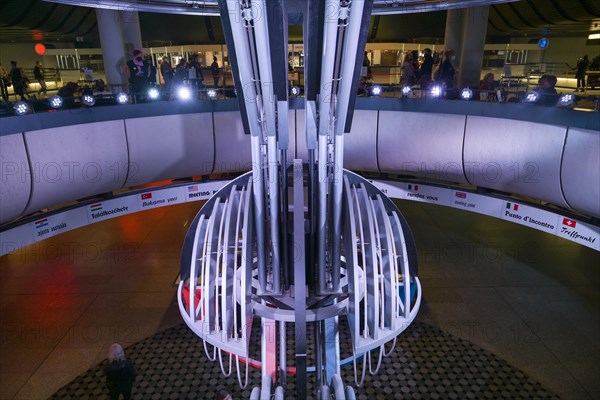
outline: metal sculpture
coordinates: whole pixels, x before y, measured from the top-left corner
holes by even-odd
[[[363,385],[368,364],[370,373],[376,373],[384,356],[390,354],[398,336],[414,319],[419,309],[421,293],[414,242],[406,221],[392,201],[365,179],[342,168],[344,135],[349,131],[357,80],[372,1],[348,0],[307,1],[304,10],[306,54],[310,59],[305,70],[305,123],[308,160],[286,161],[288,118],[287,81],[282,95],[281,87],[272,84],[287,65],[287,35],[275,41],[268,31],[287,32],[287,11],[283,0],[276,0],[269,9],[265,0],[222,0],[220,6],[229,48],[233,59],[241,111],[251,137],[253,168],[216,193],[202,208],[191,225],[183,247],[178,298],[183,320],[202,340],[208,358],[219,362],[226,377],[233,373],[233,361],[241,387],[247,386],[249,366],[261,367],[262,385],[253,389],[251,398],[284,398],[289,372],[295,372],[296,398],[306,398],[307,372],[314,372],[318,399],[354,399],[354,388],[341,380],[340,365],[354,363],[355,385]],[[340,358],[340,323],[347,323],[353,356],[344,359]],[[295,360],[287,361],[288,328],[292,323]],[[253,324],[260,337],[260,356],[252,354]],[[372,368],[371,352],[376,352],[377,366]],[[308,351],[315,364],[308,365]],[[384,346],[393,342],[391,351]],[[311,50],[317,42],[319,51]]]

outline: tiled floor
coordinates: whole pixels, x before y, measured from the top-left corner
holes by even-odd
[[[436,327],[486,350],[519,370],[546,389],[568,399],[600,398],[600,276],[600,254],[594,251],[552,236],[504,221],[443,207],[401,201],[400,206],[412,228],[419,248],[420,274],[424,290],[424,299],[418,319],[419,326]],[[197,202],[152,210],[99,223],[61,235],[0,258],[0,399],[45,399],[88,370],[92,371],[105,357],[108,346],[116,341],[128,347],[169,328],[176,329],[182,323],[177,308],[173,283],[177,276],[180,247],[188,225],[198,209]]]

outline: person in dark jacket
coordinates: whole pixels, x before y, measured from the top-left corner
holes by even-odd
[[[33,71],[34,77],[39,84],[40,86],[40,90],[39,88],[38,94],[42,94],[43,93],[45,97],[47,94],[47,87],[45,81],[45,76],[43,67],[40,61],[36,61],[35,64]]]
[[[211,73],[213,77],[214,87],[218,89],[219,79],[219,65],[217,61],[217,57],[213,55],[213,62],[211,65]]]
[[[164,56],[160,67],[162,78],[163,76],[164,84],[164,90],[168,93],[171,89],[171,85],[174,73],[173,69],[171,65],[167,56]]]
[[[12,81],[13,88],[15,95],[21,96],[20,97],[23,102],[25,99],[25,92],[27,84],[29,81],[26,76],[22,73],[21,69],[17,67],[17,61],[11,61],[11,69],[9,74]]]
[[[434,62],[431,49],[425,47],[424,52],[423,64],[421,64],[420,71],[420,75],[419,79],[424,82],[428,82],[431,81]]]
[[[455,54],[454,50],[449,49],[444,52],[444,60],[439,67],[438,76],[436,80],[437,81],[442,84],[444,84],[446,89],[450,89],[454,87],[455,71],[454,67],[453,62],[455,58]]]
[[[135,49],[133,52],[134,59],[128,61],[127,65],[129,69],[129,81],[132,94],[142,94],[142,98],[146,91],[148,85],[149,79],[150,70],[147,62],[143,59],[141,50]]]
[[[576,75],[577,81],[577,87],[576,91],[585,91],[586,85],[586,72],[590,64],[589,59],[587,54],[578,60],[576,67],[577,69]]]
[[[136,371],[132,363],[126,359],[122,346],[117,343],[113,343],[110,348],[108,355],[108,363],[104,365],[103,369],[106,376],[106,384],[109,390],[111,400],[118,400],[120,395],[122,394],[124,400],[130,400],[133,383],[135,382],[136,376]]]

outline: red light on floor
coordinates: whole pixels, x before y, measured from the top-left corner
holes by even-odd
[[[46,50],[46,49],[45,45],[44,45],[40,43],[36,44],[34,48],[36,53],[39,55],[41,55],[45,54]]]

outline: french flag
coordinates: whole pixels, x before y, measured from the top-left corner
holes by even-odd
[[[415,185],[409,184],[408,186],[408,190],[415,191],[413,192],[418,192],[419,190],[419,185]]]

